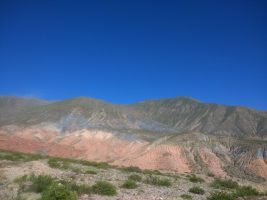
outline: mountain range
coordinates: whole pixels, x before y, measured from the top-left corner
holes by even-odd
[[[143,168],[175,171],[179,173],[192,172],[211,174],[224,177],[233,176],[257,182],[266,183],[267,175],[267,112],[239,106],[229,106],[205,103],[188,97],[181,97],[147,101],[126,105],[118,105],[91,98],[81,97],[59,101],[50,101],[10,96],[1,96],[0,101],[0,148],[3,149],[65,157],[78,158],[99,161],[106,161],[112,164],[122,166],[136,166]]]

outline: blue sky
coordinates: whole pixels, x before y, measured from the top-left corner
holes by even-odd
[[[205,102],[211,102],[229,105],[242,105],[267,110],[267,1],[261,0],[247,0],[173,1],[125,1],[95,0],[83,1],[53,0],[49,1],[35,0],[30,1],[0,0],[0,95],[10,95],[31,96],[54,100],[69,98],[77,96],[86,96],[103,99],[115,103],[130,103],[147,99],[153,99],[180,96],[189,96]]]

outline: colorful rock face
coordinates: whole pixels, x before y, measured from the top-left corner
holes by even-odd
[[[231,107],[202,103],[192,99],[184,98],[178,98],[155,101],[150,101],[126,106],[114,105],[94,99],[80,98],[57,102],[49,102],[38,100],[31,100],[12,97],[0,97],[0,149],[46,154],[54,156],[77,158],[98,161],[106,161],[114,165],[125,166],[137,166],[144,169],[155,169],[175,171],[181,173],[189,172],[208,173],[221,177],[236,176],[240,178],[262,181],[267,178],[267,162],[266,143],[267,112],[257,111],[241,107]]]

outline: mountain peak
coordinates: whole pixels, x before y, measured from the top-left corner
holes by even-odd
[[[187,96],[178,96],[173,99],[185,101],[197,102],[201,103],[199,102],[202,102],[194,98]]]

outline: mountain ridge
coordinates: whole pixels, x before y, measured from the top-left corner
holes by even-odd
[[[236,107],[245,108],[256,111],[259,111],[267,114],[267,110],[255,108],[250,106],[240,105],[227,104],[211,102],[204,102],[201,100],[188,96],[177,96],[173,97],[153,98],[149,99],[151,98],[130,103],[116,103],[98,98],[85,96],[81,96],[73,97],[57,100],[48,100],[44,98],[34,97],[21,96],[13,95],[0,95],[0,100],[3,99],[9,99],[28,100],[34,100],[42,102],[49,104],[50,103],[54,103],[58,102],[74,100],[77,101],[85,101],[90,100],[97,101],[109,104],[120,106],[130,106],[146,102],[152,102],[166,100],[181,99],[198,102],[200,103],[213,105],[229,107]]]
[[[228,106],[204,103],[194,99],[186,97],[180,97],[145,101],[133,104],[127,105],[112,104],[108,102],[92,98],[83,97],[73,98],[61,101],[51,102],[40,100],[15,97],[0,97],[0,125],[19,124],[29,125],[38,124],[44,122],[63,123],[72,124],[71,131],[83,128],[88,128],[111,129],[119,131],[144,130],[158,132],[164,132],[168,134],[180,133],[187,131],[194,131],[213,134],[236,136],[245,136],[265,138],[267,135],[267,112],[255,110],[249,108],[237,106]],[[64,128],[65,132],[69,130]]]

